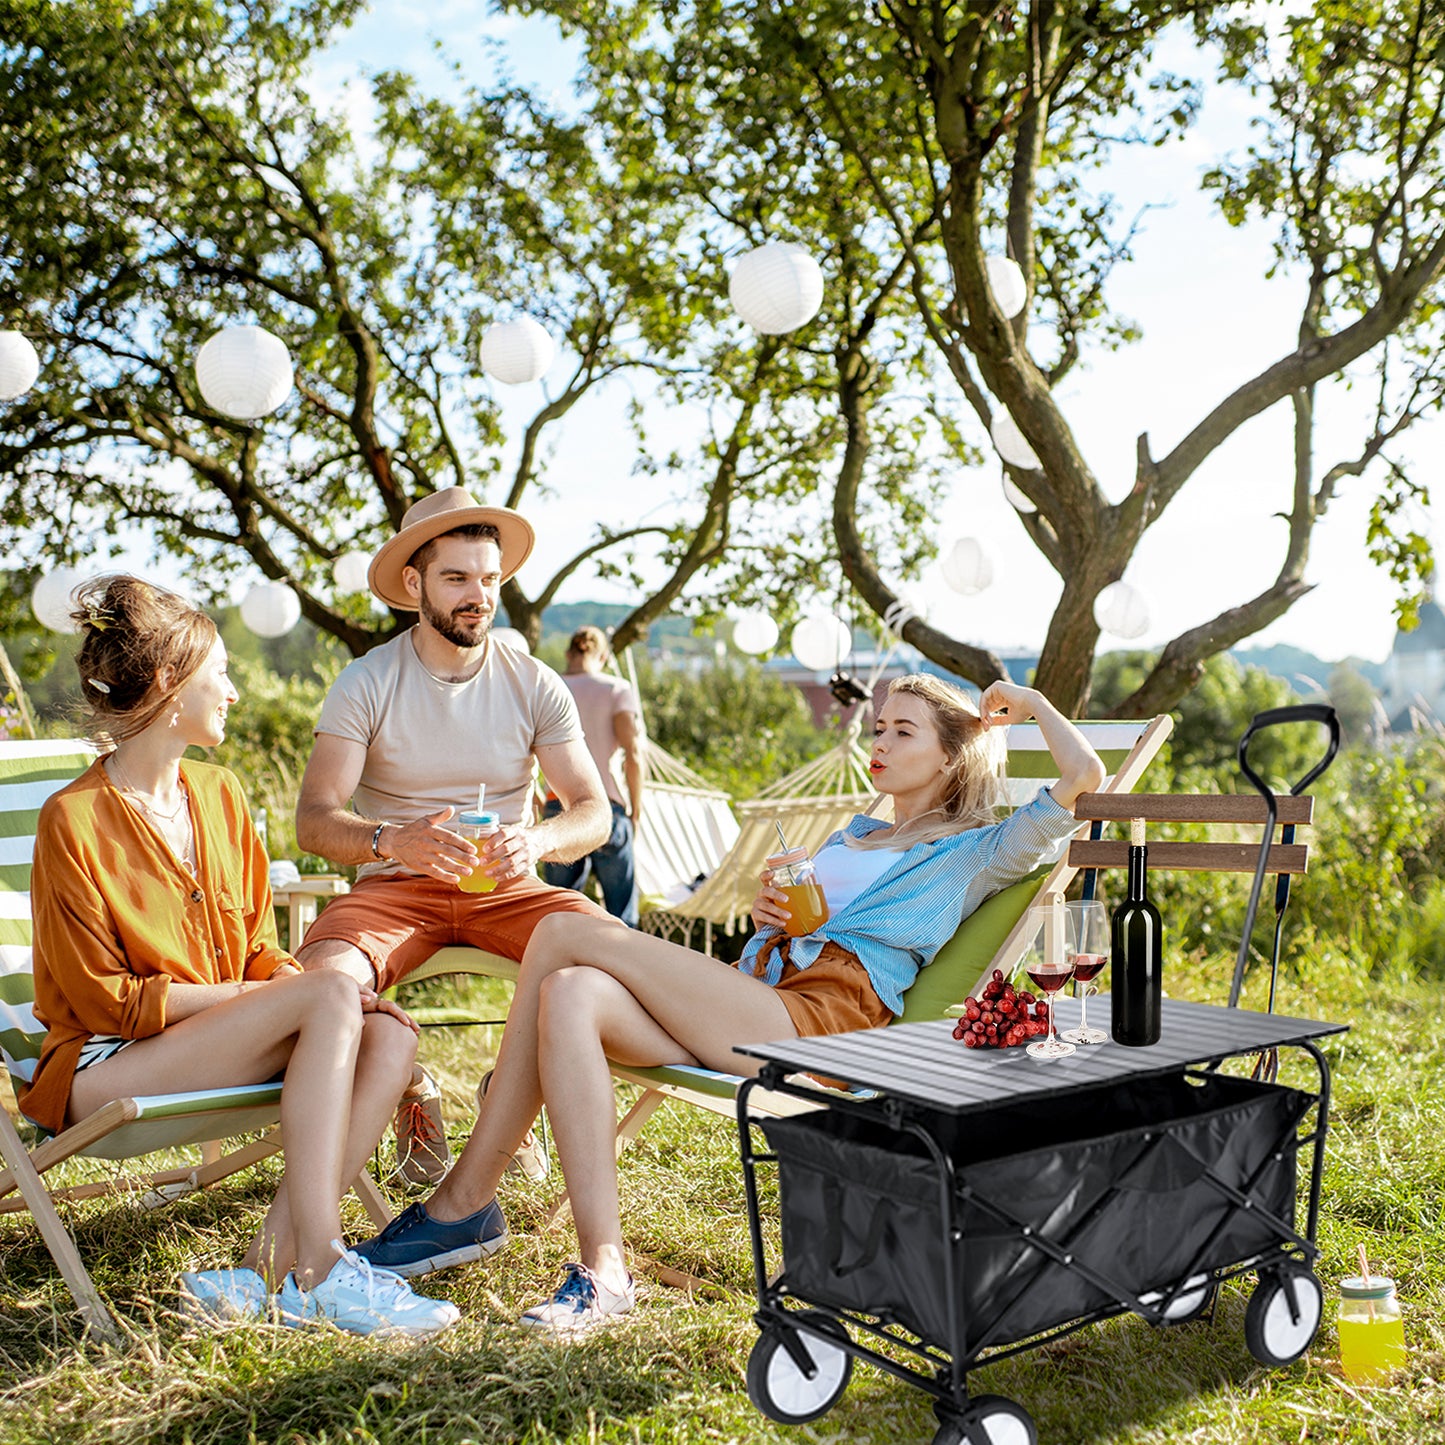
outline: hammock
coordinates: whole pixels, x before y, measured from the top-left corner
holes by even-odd
[[[778,849],[777,825],[782,828],[790,846],[804,846],[812,853],[857,813],[888,816],[892,801],[873,790],[867,766],[870,754],[860,746],[861,718],[854,718],[838,744],[798,770],[773,783],[755,797],[735,805],[740,825],[734,841],[700,884],[679,901],[644,914],[640,926],[646,931],[690,944],[693,931],[701,926],[704,951],[710,951],[713,928],[719,927],[730,936],[749,915],[766,858]]]
[[[739,828],[726,794],[715,788],[648,738],[644,746],[644,773],[646,780],[642,817],[635,837],[635,860],[640,898],[645,911],[671,907],[687,897],[699,881],[715,870],[738,838]]]

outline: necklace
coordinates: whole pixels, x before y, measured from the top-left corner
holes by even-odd
[[[170,813],[163,812],[149,800],[149,796],[137,788],[121,767],[116,753],[112,752],[108,759],[112,772],[120,783],[124,792],[134,799],[149,816],[158,821],[174,824],[188,806],[189,795],[184,783],[178,776],[178,785],[180,792],[180,800],[176,808]]]

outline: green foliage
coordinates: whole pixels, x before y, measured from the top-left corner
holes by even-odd
[[[1166,747],[1175,782],[1181,788],[1204,788],[1210,791],[1236,791],[1252,787],[1236,769],[1237,746],[1252,719],[1260,712],[1299,703],[1299,698],[1286,682],[1258,667],[1242,666],[1229,654],[1219,654],[1206,661],[1201,679],[1173,708],[1175,726]],[[1283,791],[1305,774],[1323,753],[1325,736],[1318,724],[1293,724],[1266,729],[1250,741],[1249,765],[1274,788]],[[1093,676],[1091,713],[1096,716],[1111,716],[1119,702],[1134,691],[1155,663],[1155,655],[1141,652],[1115,652],[1098,659]]]
[[[639,680],[650,738],[736,799],[744,799],[820,754],[837,739],[817,728],[801,692],[752,663],[728,660],[696,669],[640,669]]]

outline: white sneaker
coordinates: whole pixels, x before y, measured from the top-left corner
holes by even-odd
[[[534,1131],[529,1129],[523,1140],[505,1166],[508,1172],[520,1174],[534,1182],[545,1180],[550,1173],[550,1160],[547,1151],[540,1143]],[[493,1070],[489,1070],[483,1075],[476,1092],[477,1105],[479,1117],[485,1101]]]
[[[417,1295],[400,1276],[376,1267],[335,1241],[340,1257],[325,1278],[308,1290],[302,1290],[289,1273],[276,1299],[282,1324],[294,1327],[311,1320],[327,1320],[344,1331],[361,1335],[383,1332],[423,1336],[447,1328],[460,1318],[460,1312],[453,1303]]]
[[[270,1293],[263,1278],[253,1270],[243,1268],[186,1272],[180,1276],[180,1306],[183,1313],[192,1317],[213,1320],[235,1320],[258,1319],[265,1311]]]
[[[579,1263],[569,1262],[565,1267],[567,1272],[563,1282],[551,1299],[525,1312],[519,1321],[522,1325],[551,1331],[558,1334],[573,1336],[585,1333],[615,1320],[631,1310],[636,1300],[635,1282],[629,1274],[624,1292],[615,1292],[607,1288],[592,1271]]]

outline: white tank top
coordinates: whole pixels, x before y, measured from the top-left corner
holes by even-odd
[[[815,857],[815,871],[831,914],[838,913],[887,872],[898,859],[903,850],[882,848],[858,849],[840,843],[824,846]]]

